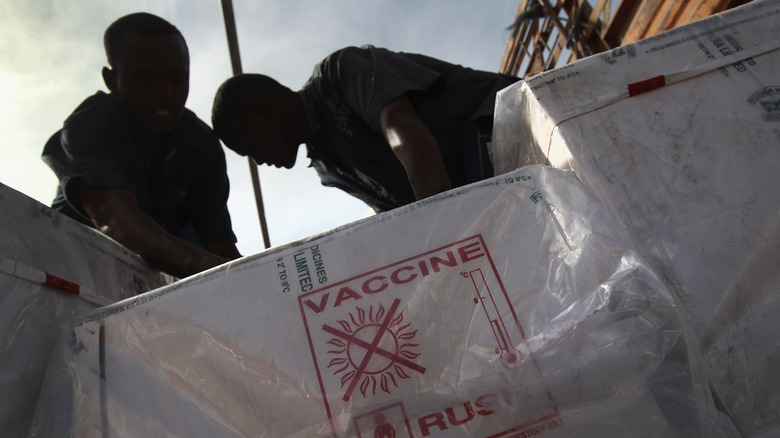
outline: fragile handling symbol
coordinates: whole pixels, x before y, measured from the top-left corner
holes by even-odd
[[[354,361],[351,355],[349,360],[355,366],[355,370],[351,373],[350,383],[342,399],[346,402],[350,399],[358,384],[365,374],[376,374],[395,364],[396,370],[400,370],[400,365],[423,374],[426,372],[425,368],[402,356],[406,352],[398,350],[395,335],[390,326],[402,318],[402,314],[397,317],[395,315],[402,300],[396,298],[387,314],[378,324],[366,325],[372,330],[359,330],[353,333],[349,333],[335,328],[326,324],[322,326],[322,330],[347,342],[349,347],[359,347],[364,353],[362,357]],[[378,358],[384,358],[383,362],[389,362],[387,366],[380,369],[368,369],[373,360]],[[368,340],[361,338],[360,333],[371,335]]]

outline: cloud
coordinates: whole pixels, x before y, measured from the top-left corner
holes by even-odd
[[[100,69],[105,63],[102,45],[103,30],[114,20],[125,14],[143,10],[162,16],[177,26],[185,36],[191,51],[191,90],[187,106],[208,123],[214,91],[231,73],[220,2],[212,0],[118,1],[88,0],[69,2],[53,0],[5,0],[0,3],[0,54],[6,62],[0,64],[0,91],[4,103],[0,109],[0,129],[4,134],[0,181],[48,204],[52,199],[57,182],[52,173],[40,160],[40,152],[46,140],[82,100],[103,87]],[[508,34],[505,30],[517,9],[517,0],[492,0],[488,2],[441,0],[344,0],[333,2],[295,0],[233,1],[244,70],[269,74],[292,88],[299,88],[309,76],[314,65],[331,52],[347,45],[374,44],[392,49],[422,53],[483,70],[496,71]],[[361,202],[337,190],[320,186],[315,170],[307,168],[308,160],[301,152],[294,170],[260,167],[260,178],[273,245],[324,231],[364,217],[369,209]],[[246,255],[264,249],[246,159],[226,150],[232,190],[229,205],[241,251]]]

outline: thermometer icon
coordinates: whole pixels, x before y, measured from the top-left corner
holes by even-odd
[[[495,351],[500,357],[501,362],[506,368],[510,368],[519,363],[521,356],[520,352],[514,348],[507,329],[502,319],[494,298],[480,268],[471,271],[464,275],[471,278],[476,291],[475,303],[480,304],[485,313],[497,342],[498,346]]]

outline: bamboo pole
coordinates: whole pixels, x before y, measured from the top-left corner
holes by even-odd
[[[241,62],[236,29],[233,9],[231,0],[221,0],[223,14],[233,74],[237,75],[242,73]],[[257,164],[252,157],[247,157],[249,167],[251,176],[264,244],[266,249],[270,247],[270,241],[265,214]]]

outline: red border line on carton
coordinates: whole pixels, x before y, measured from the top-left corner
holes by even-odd
[[[661,75],[634,83],[628,84],[629,96],[634,96],[640,94],[662,87],[666,85],[666,81],[665,76]]]

